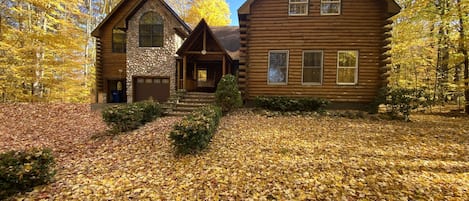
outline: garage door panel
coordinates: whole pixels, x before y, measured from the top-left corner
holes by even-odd
[[[158,102],[163,102],[167,101],[170,95],[170,82],[169,78],[165,77],[138,77],[140,78],[135,78],[134,84],[135,82],[134,98],[135,102],[149,100],[147,99],[153,98],[154,100],[158,100]]]

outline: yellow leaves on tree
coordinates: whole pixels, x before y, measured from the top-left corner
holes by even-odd
[[[89,89],[85,86],[89,86],[87,72],[83,70],[83,66],[86,62],[83,54],[86,41],[86,34],[82,28],[87,18],[82,12],[83,0],[55,0],[47,1],[27,0],[19,1],[5,0],[0,7],[0,11],[4,20],[0,21],[1,27],[0,58],[0,74],[6,75],[0,77],[0,101],[5,102],[15,101],[28,102],[84,102],[88,100]]]
[[[228,4],[225,0],[195,0],[191,8],[189,9],[188,14],[185,20],[188,23],[194,26],[199,23],[200,19],[204,19],[208,24],[212,26],[224,26],[228,25],[231,21],[230,20],[230,12]]]

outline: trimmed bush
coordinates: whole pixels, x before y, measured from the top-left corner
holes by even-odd
[[[149,101],[142,102],[134,103],[122,105],[117,105],[106,108],[102,111],[102,115],[103,119],[107,125],[111,127],[112,131],[117,132],[125,132],[129,131],[134,130],[145,124],[154,120],[162,115],[162,110],[160,106],[157,102]]]
[[[200,151],[207,147],[210,141],[218,126],[221,116],[221,108],[217,106],[207,106],[195,111],[186,117],[180,122],[174,126],[173,130],[169,136],[175,149],[177,154],[186,154],[195,153]]]
[[[221,108],[223,112],[229,112],[236,108],[240,107],[242,104],[241,94],[238,88],[237,83],[236,77],[232,75],[229,74],[224,76],[223,77],[220,81],[217,86],[217,91],[216,89],[215,96],[216,104],[221,107]]]
[[[389,114],[393,117],[398,117],[402,116],[405,121],[410,121],[410,115],[411,111],[418,108],[419,106],[424,105],[425,101],[424,93],[420,90],[416,89],[398,88],[389,88],[388,95],[386,102],[388,110],[388,114]]]
[[[49,183],[53,178],[55,174],[53,167],[55,163],[50,149],[33,149],[28,151],[12,151],[0,154],[0,200],[12,195],[14,193],[31,190],[33,187]]]
[[[288,112],[295,111],[316,111],[324,109],[324,107],[328,105],[329,101],[323,99],[311,98],[301,98],[279,97],[257,97],[255,100],[255,106],[261,108],[274,111]]]

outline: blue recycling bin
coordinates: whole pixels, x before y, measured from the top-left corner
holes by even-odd
[[[112,102],[113,103],[119,103],[121,102],[120,93],[118,90],[113,90],[112,92],[111,90]]]

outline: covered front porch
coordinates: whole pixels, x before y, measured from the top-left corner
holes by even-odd
[[[182,61],[178,63],[178,69],[177,74],[178,80],[177,89],[183,89],[189,92],[214,92],[219,81],[223,75],[230,74],[232,69],[232,64],[222,55],[197,55],[189,55],[183,56]]]
[[[236,68],[236,61],[234,61],[223,45],[203,19],[185,41],[177,53],[179,56],[177,60],[177,89],[192,92],[214,92],[220,79],[227,74],[235,74]]]

